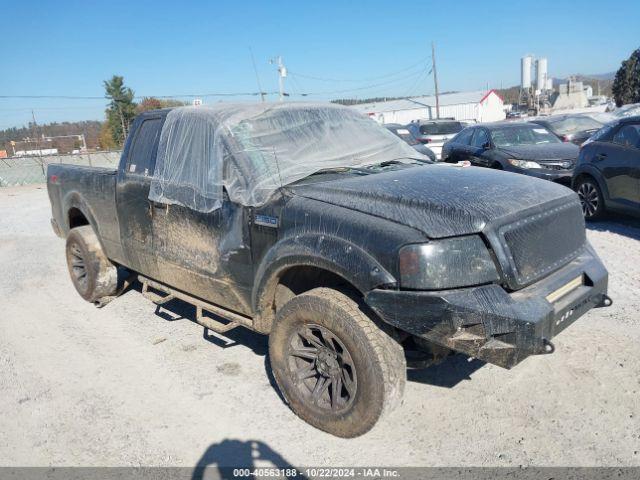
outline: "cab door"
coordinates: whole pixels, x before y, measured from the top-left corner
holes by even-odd
[[[154,206],[153,221],[153,240],[157,255],[158,277],[159,281],[180,290],[226,308],[247,314],[250,312],[249,296],[243,274],[248,270],[249,278],[252,269],[250,245],[245,208],[225,199],[220,207],[211,212],[200,212],[181,205]]]
[[[153,172],[160,134],[165,117],[161,114],[156,115],[143,115],[135,120],[121,159],[116,190],[117,215],[120,228],[121,242],[128,267],[135,271],[153,278],[157,277],[157,264],[154,250],[152,224],[152,209],[148,196]]]

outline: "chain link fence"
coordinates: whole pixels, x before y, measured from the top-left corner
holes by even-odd
[[[75,154],[34,156],[0,158],[0,187],[42,183],[46,183],[46,174],[47,166],[52,163],[60,163],[87,166],[104,167],[117,167],[120,159],[121,151],[105,151],[103,152],[98,152]]]

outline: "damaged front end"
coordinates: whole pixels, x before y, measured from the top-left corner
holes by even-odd
[[[366,302],[385,322],[413,336],[505,368],[511,368],[530,355],[552,353],[555,349],[550,340],[592,308],[610,306],[611,300],[607,295],[608,273],[595,252],[586,240],[582,220],[573,202],[548,208],[518,219],[505,219],[498,224],[488,225],[483,233],[500,272],[500,280],[495,282],[488,260],[476,252],[458,253],[460,264],[472,265],[477,278],[459,276],[456,287],[443,285],[432,288],[401,288],[372,290],[365,297]],[[415,274],[427,274],[430,270],[417,268]],[[429,257],[429,267],[436,265]],[[451,270],[449,264],[442,272]]]

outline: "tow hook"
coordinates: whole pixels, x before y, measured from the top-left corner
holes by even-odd
[[[542,354],[551,354],[555,352],[555,345],[549,340],[543,337],[542,341],[543,345],[543,349]]]
[[[608,295],[604,294],[602,294],[599,303],[594,307],[597,308],[608,307],[612,305],[613,301],[612,300]]]

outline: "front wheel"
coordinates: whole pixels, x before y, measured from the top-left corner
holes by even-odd
[[[269,339],[269,355],[275,379],[288,404],[297,415],[315,427],[340,437],[349,438],[359,436],[370,430],[384,413],[391,411],[401,398],[406,380],[406,363],[402,347],[367,315],[356,301],[340,292],[327,288],[317,288],[293,298],[280,309]]]
[[[585,220],[596,220],[601,218],[604,214],[604,204],[602,194],[600,189],[596,182],[593,179],[585,177],[578,181],[576,188],[580,201]]]

